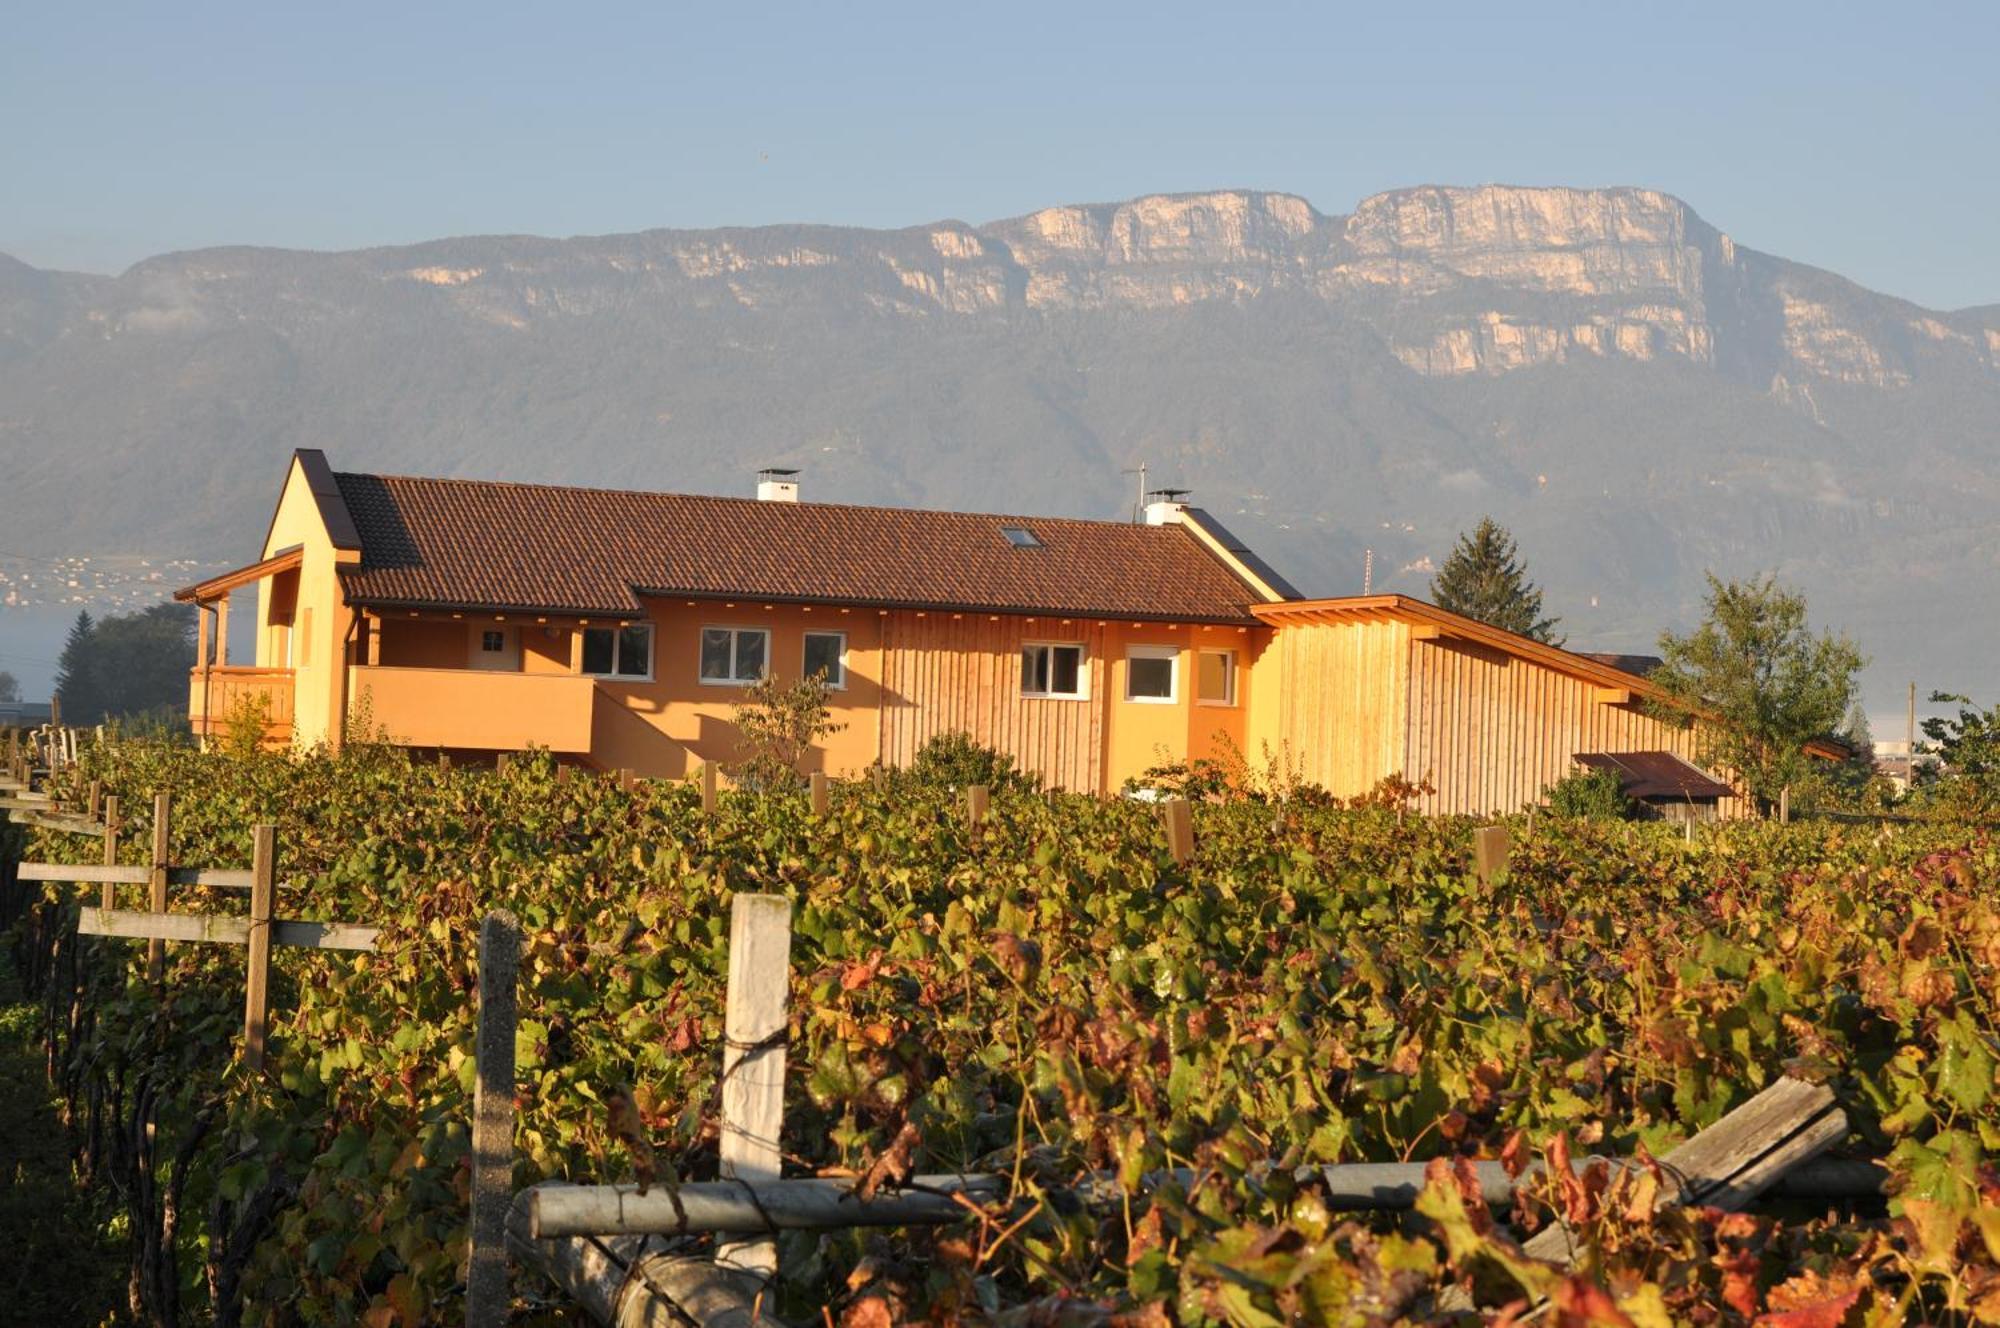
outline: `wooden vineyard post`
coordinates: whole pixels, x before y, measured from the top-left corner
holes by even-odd
[[[1507,866],[1510,848],[1508,832],[1504,826],[1489,826],[1476,829],[1474,838],[1475,873],[1481,884],[1490,883],[1495,874]]]
[[[990,802],[990,791],[988,785],[977,784],[966,787],[966,816],[968,825],[975,828],[981,826],[986,819]]]
[[[782,1126],[791,913],[791,902],[782,896],[742,893],[733,897],[722,1081],[721,1177],[756,1184],[780,1177],[780,1135]],[[769,1279],[777,1271],[777,1245],[769,1236],[719,1244],[715,1258],[717,1265],[739,1269]]]
[[[104,800],[103,866],[112,867],[117,866],[118,843],[120,828],[120,801],[117,795],[111,795]],[[108,911],[116,907],[114,882],[106,881],[101,887],[101,906]]]
[[[508,774],[511,764],[511,754],[507,752],[501,752],[496,755],[495,762],[495,770],[497,775],[504,776]]]
[[[809,795],[811,812],[817,816],[825,816],[829,808],[829,790],[827,775],[819,770],[809,774]]]
[[[1778,819],[1780,824],[1789,824],[1790,820],[1789,793],[1789,785],[1781,789],[1778,804]]]
[[[1194,853],[1194,839],[1190,805],[1185,798],[1172,798],[1162,805],[1162,815],[1169,851],[1176,865],[1184,868],[1191,860]]]
[[[88,785],[87,808],[88,819],[95,820],[99,819],[102,806],[102,780],[92,779]]]
[[[717,767],[714,761],[706,761],[702,764],[700,779],[702,812],[706,815],[713,815],[717,805]]]
[[[635,784],[635,776],[630,768],[621,768],[618,772],[618,781],[620,790],[628,794],[634,790]]]
[[[247,960],[245,1024],[243,1051],[244,1064],[253,1071],[262,1071],[265,1063],[272,922],[274,910],[276,826],[262,823],[254,827]]]
[[[159,791],[155,796],[150,859],[149,909],[157,915],[167,912],[167,888],[171,794]],[[156,938],[148,941],[148,981],[159,982],[164,974],[165,941]]]
[[[511,1299],[507,1274],[506,1219],[512,1201],[515,1068],[517,1013],[516,982],[521,934],[517,919],[504,909],[487,914],[480,931],[478,1024],[471,1139],[471,1249],[467,1268],[466,1328],[501,1328],[508,1320]]]

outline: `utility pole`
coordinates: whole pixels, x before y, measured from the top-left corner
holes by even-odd
[[[1916,752],[1915,747],[1916,721],[1916,684],[1914,680],[1909,683],[1906,737],[1906,765],[1907,779],[1910,786],[1914,786]]]
[[[1365,550],[1364,559],[1364,576],[1362,592],[1364,596],[1372,594],[1372,578],[1373,552],[1372,547]]]

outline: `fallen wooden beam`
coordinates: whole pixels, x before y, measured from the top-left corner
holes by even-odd
[[[1789,1170],[1842,1140],[1848,1134],[1848,1121],[1830,1087],[1786,1076],[1658,1160],[1664,1182],[1658,1203],[1661,1208],[1689,1204],[1735,1211],[1745,1206]],[[1523,1251],[1535,1258],[1567,1265],[1577,1254],[1570,1229],[1557,1222],[1526,1241]]]

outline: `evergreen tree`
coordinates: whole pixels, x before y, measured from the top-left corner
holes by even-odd
[[[94,646],[95,624],[86,610],[80,610],[66,640],[58,662],[55,692],[60,701],[65,722],[79,725],[96,723],[102,711],[101,693],[97,680],[97,658]]]
[[[1469,534],[1462,535],[1432,582],[1432,598],[1436,606],[1542,642],[1562,644],[1551,634],[1559,619],[1542,617],[1542,592],[1527,580],[1513,537],[1488,516]]]
[[[16,702],[20,700],[19,684],[17,679],[11,673],[0,669],[0,702]]]
[[[194,612],[190,606],[169,603],[95,621],[81,611],[64,645],[56,685],[65,723],[88,726],[112,718],[149,714],[170,720],[174,714],[185,720],[189,671],[194,666]]]

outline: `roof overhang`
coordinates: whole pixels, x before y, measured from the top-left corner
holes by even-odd
[[[776,605],[901,612],[979,615],[1119,623],[1186,624],[1244,629],[1263,626],[1255,617],[1141,613],[1109,611],[1100,608],[1007,606],[945,601],[916,601],[761,594],[753,590],[721,591],[634,587],[635,603],[623,606],[505,603],[475,603],[397,599],[375,596],[348,600],[351,608],[389,612],[492,613],[628,620],[645,617],[644,600],[676,600],[709,604]],[[343,578],[350,569],[340,568]]]
[[[293,546],[256,563],[227,572],[174,592],[173,599],[178,602],[206,604],[223,598],[236,589],[299,567],[303,560],[303,546]]]
[[[1630,704],[1644,699],[1665,698],[1664,691],[1639,674],[1466,617],[1404,595],[1388,594],[1251,605],[1251,614],[1272,625],[1308,622],[1343,624],[1376,621],[1408,622],[1416,639],[1450,638],[1484,646],[1588,682],[1598,688],[1597,699],[1606,704]]]

